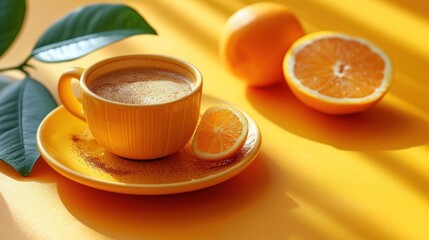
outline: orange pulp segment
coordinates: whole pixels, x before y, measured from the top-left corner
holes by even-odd
[[[326,113],[335,114],[345,114],[363,111],[369,108],[379,101],[386,93],[391,83],[392,70],[391,63],[387,55],[373,44],[363,39],[333,32],[317,32],[301,38],[294,43],[286,54],[283,65],[286,80],[292,91],[298,98],[311,107]]]
[[[238,153],[243,146],[246,140],[248,132],[248,123],[247,119],[239,109],[233,106],[224,104],[225,105],[216,105],[209,108],[205,111],[195,132],[192,144],[192,150],[196,157],[205,160],[220,160],[229,158]]]

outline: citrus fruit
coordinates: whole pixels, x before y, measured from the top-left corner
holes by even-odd
[[[284,81],[282,66],[283,59],[286,52],[292,43],[304,34],[303,28],[292,12],[285,6],[277,3],[259,2],[244,7],[240,9],[228,18],[221,35],[219,51],[221,60],[232,73],[244,80],[251,86],[267,86]]]
[[[323,31],[306,35],[295,42],[288,51],[284,60],[283,67],[286,80],[292,91],[300,100],[309,106],[320,111],[331,114],[345,114],[354,113],[366,110],[378,102],[386,93],[391,85],[392,73],[392,68],[390,60],[386,54],[372,43],[364,39],[340,33]]]
[[[207,109],[202,116],[194,135],[192,142],[192,150],[196,157],[206,160],[220,160],[229,158],[238,153],[243,146],[246,140],[248,132],[248,123],[247,119],[239,109],[230,105],[216,105]]]

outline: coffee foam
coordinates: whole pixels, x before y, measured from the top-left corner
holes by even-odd
[[[156,69],[152,68],[148,69],[142,69],[127,69],[109,73],[102,76],[94,80],[89,87],[92,92],[101,97],[114,101],[123,103],[144,105],[145,104],[156,104],[170,102],[187,95],[192,91],[192,83],[184,76],[177,73],[162,69]]]

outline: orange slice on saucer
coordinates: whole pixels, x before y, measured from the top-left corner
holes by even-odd
[[[216,105],[207,109],[204,113],[196,130],[192,143],[192,150],[196,157],[205,160],[220,160],[229,158],[238,153],[243,146],[246,140],[248,132],[248,123],[247,119],[239,109],[230,105]]]
[[[346,114],[364,111],[376,104],[386,93],[391,85],[392,69],[390,60],[384,52],[373,44],[366,40],[334,32],[318,32],[304,36],[297,40],[288,51],[283,62],[283,67],[286,80],[292,91],[300,100],[309,106],[320,111],[331,114]]]

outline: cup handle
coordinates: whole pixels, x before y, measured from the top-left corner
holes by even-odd
[[[61,75],[58,84],[58,92],[60,100],[66,109],[72,114],[82,120],[86,121],[84,113],[82,104],[76,97],[73,93],[71,85],[71,80],[76,79],[80,81],[81,76],[84,70],[83,68],[70,68]]]

